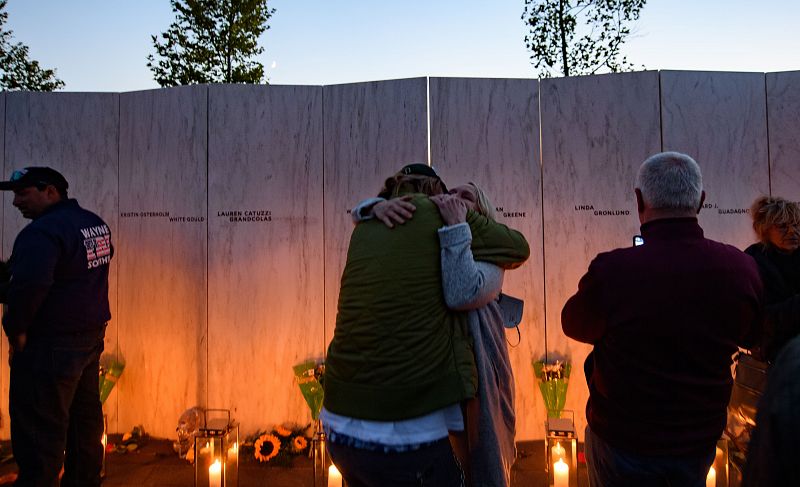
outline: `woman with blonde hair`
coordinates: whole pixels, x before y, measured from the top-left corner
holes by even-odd
[[[764,301],[766,310],[766,316],[761,343],[761,354],[768,362],[774,360],[781,348],[792,338],[800,332],[800,251],[800,208],[797,203],[778,197],[763,196],[756,199],[751,208],[754,230],[759,240],[744,251],[757,261],[765,289]]]
[[[744,250],[757,261],[764,286],[765,317],[760,350],[762,358],[771,363],[766,388],[758,403],[758,412],[749,447],[742,485],[746,487],[763,487],[797,485],[800,475],[793,455],[789,454],[800,425],[797,413],[800,400],[797,373],[800,368],[800,308],[800,209],[797,203],[778,197],[761,196],[750,207],[754,230],[760,241]]]
[[[469,330],[474,342],[474,350],[478,379],[478,391],[476,397],[466,401],[463,407],[466,436],[466,455],[462,455],[469,485],[476,486],[508,487],[516,453],[515,438],[514,378],[505,335],[506,319],[499,300],[505,271],[498,266],[474,260],[470,249],[471,235],[465,222],[467,210],[473,210],[491,220],[495,220],[495,211],[486,194],[473,182],[452,189],[449,195],[436,196],[431,199],[437,204],[446,226],[439,230],[444,294],[446,305],[454,310],[469,311]]]

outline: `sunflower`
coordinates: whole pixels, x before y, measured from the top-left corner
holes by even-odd
[[[307,440],[302,436],[296,436],[293,440],[292,444],[294,451],[299,453],[300,452],[304,451],[308,444]]]
[[[278,454],[281,444],[279,439],[275,436],[271,434],[264,434],[259,436],[254,445],[254,456],[261,462],[267,462]]]
[[[275,427],[274,431],[278,436],[283,437],[288,437],[293,433],[288,428],[279,425]]]

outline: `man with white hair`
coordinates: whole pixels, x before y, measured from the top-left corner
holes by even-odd
[[[700,168],[690,156],[667,151],[648,158],[639,169],[635,191],[644,245],[599,253],[580,281],[577,293],[568,300],[562,311],[562,326],[566,336],[595,346],[584,364],[590,395],[587,405],[586,454],[591,486],[703,486],[726,420],[726,409],[732,385],[731,358],[739,345],[749,345],[757,332],[761,313],[763,288],[755,261],[735,247],[706,239],[696,217],[705,198]]]

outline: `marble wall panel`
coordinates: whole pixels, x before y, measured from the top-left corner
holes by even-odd
[[[794,201],[800,201],[800,71],[793,72],[771,73],[766,74],[767,94],[769,151],[770,159],[770,178],[771,194],[784,197]]]
[[[339,286],[353,225],[348,211],[359,201],[377,194],[386,178],[410,162],[428,162],[427,122],[427,78],[410,79],[328,86],[324,87],[324,168],[325,274],[325,348],[332,337],[335,324]]]
[[[6,94],[5,121],[5,166],[7,171],[26,166],[47,165],[59,170],[70,183],[69,196],[77,199],[82,206],[95,212],[105,220],[115,234],[118,228],[118,143],[119,95],[108,93],[43,93],[15,92]],[[4,200],[3,239],[3,255],[9,255],[16,235],[26,222],[11,204],[14,195],[8,192],[3,195]],[[116,259],[112,262],[109,289],[112,316],[117,317],[116,298],[118,267]],[[106,349],[114,349],[117,341],[116,319],[112,318],[106,332]],[[8,434],[6,417],[7,407],[7,393],[3,390],[0,406],[4,419],[1,434],[5,438]],[[116,401],[109,399],[107,410],[113,425],[116,417]]]
[[[118,385],[119,409],[119,432],[130,431],[133,426],[142,423],[150,434],[162,437],[173,437],[178,416],[187,408],[206,403],[207,193],[207,106],[208,88],[195,86],[120,94],[120,216],[117,247],[119,278],[119,349],[126,361],[126,369]]]
[[[310,415],[294,380],[291,366],[308,358],[321,358],[323,351],[323,213],[322,88],[290,86],[211,86],[209,94],[209,228],[208,408],[231,408],[245,435],[287,420],[305,424],[310,421]]]
[[[577,289],[578,282],[597,253],[615,248],[630,246],[639,226],[633,189],[636,171],[646,157],[660,151],[659,86],[657,71],[541,80],[541,98],[543,203],[547,347],[548,355],[565,354],[573,363],[566,408],[575,412],[577,430],[581,439],[585,424],[585,408],[588,392],[582,364],[592,347],[566,338],[562,331],[560,317],[564,303]]]
[[[695,158],[702,170],[706,195],[704,207],[699,216],[699,221],[708,238],[728,243],[743,249],[755,240],[748,209],[756,197],[769,193],[769,182],[765,84],[765,75],[761,73],[730,73],[661,71],[662,134],[664,150],[673,150],[686,153]]]
[[[516,384],[517,440],[544,438],[543,422],[546,412],[533,377],[531,362],[545,353],[544,274],[542,247],[541,169],[540,162],[538,81],[521,79],[472,79],[430,78],[431,162],[451,188],[471,180],[482,187],[496,208],[498,220],[521,231],[526,237],[531,247],[531,258],[521,269],[506,273],[503,292],[524,299],[525,305],[520,339],[514,329],[507,333],[509,344],[519,344],[509,348]]]

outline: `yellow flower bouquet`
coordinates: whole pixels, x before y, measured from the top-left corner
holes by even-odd
[[[251,455],[258,463],[276,466],[290,466],[293,458],[308,452],[310,438],[306,435],[310,428],[284,424],[285,425],[277,425],[269,431],[260,431],[246,438],[240,450],[245,458]]]

